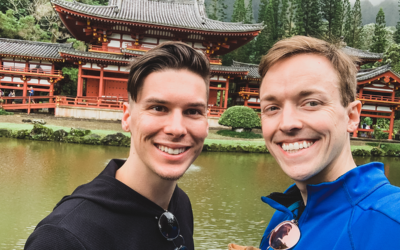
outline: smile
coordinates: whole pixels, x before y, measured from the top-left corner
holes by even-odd
[[[187,149],[186,147],[180,148],[171,148],[164,146],[160,145],[156,145],[157,148],[162,151],[171,155],[177,155],[182,153],[186,151]]]
[[[289,143],[282,143],[281,146],[283,150],[289,153],[295,153],[307,148],[311,147],[314,143],[313,141],[297,141],[299,142]]]

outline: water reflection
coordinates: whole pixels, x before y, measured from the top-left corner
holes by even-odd
[[[188,193],[192,203],[195,221],[195,245],[197,249],[227,249],[227,244],[231,242],[246,245],[258,245],[262,234],[274,211],[262,202],[259,198],[274,191],[284,191],[292,182],[281,170],[272,157],[267,154],[215,153],[202,153],[179,182],[180,187]],[[26,239],[39,221],[47,215],[64,195],[69,194],[78,186],[91,180],[102,170],[111,158],[127,158],[128,148],[67,144],[51,142],[38,142],[0,138],[0,182],[1,188],[0,199],[3,203],[0,207],[0,249],[22,249]],[[398,158],[371,159],[385,162],[385,170],[393,184],[400,185],[400,170]],[[357,157],[356,164],[362,164],[371,161],[370,158]]]

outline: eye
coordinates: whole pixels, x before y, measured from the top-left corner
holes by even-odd
[[[279,109],[277,106],[271,106],[265,109],[266,112],[271,112],[275,111]]]
[[[166,108],[162,106],[156,106],[152,107],[153,110],[159,112],[165,112],[166,110]]]
[[[195,109],[188,109],[186,112],[186,114],[191,115],[200,115],[203,113],[199,110]]]
[[[307,106],[314,107],[319,105],[320,104],[316,101],[310,101],[306,103],[305,106]]]

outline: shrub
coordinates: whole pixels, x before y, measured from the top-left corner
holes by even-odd
[[[373,148],[371,151],[371,155],[374,156],[385,156],[385,155],[384,151],[379,148]]]
[[[232,137],[237,138],[242,138],[251,139],[258,138],[262,138],[262,135],[251,132],[239,132],[228,130],[221,130],[217,131],[217,134],[224,136]]]
[[[223,113],[218,122],[220,125],[232,127],[232,130],[243,128],[248,131],[251,131],[251,129],[256,128],[260,128],[261,126],[261,121],[256,112],[252,109],[248,107],[242,106],[234,106],[229,108]]]
[[[363,149],[356,149],[352,151],[352,155],[355,156],[369,156],[371,155],[370,151]]]
[[[11,112],[8,112],[3,109],[0,109],[0,115],[12,115],[15,113]]]

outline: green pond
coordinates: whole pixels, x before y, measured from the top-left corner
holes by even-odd
[[[273,209],[261,202],[260,197],[275,191],[284,191],[292,182],[281,170],[271,155],[267,154],[223,153],[210,153],[202,153],[179,182],[180,187],[188,193],[192,203],[195,221],[195,227],[194,236],[196,249],[227,249],[227,243],[234,242],[240,244],[258,246],[262,234],[273,213]],[[0,249],[22,249],[27,238],[40,220],[50,213],[55,205],[63,196],[71,193],[77,186],[90,181],[101,172],[111,158],[126,158],[128,154],[128,148],[105,146],[97,146],[34,141],[0,138]],[[398,158],[383,158],[375,159],[358,157],[356,163],[361,164],[371,161],[383,161],[390,180],[394,185],[400,185],[400,162]]]

